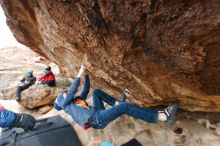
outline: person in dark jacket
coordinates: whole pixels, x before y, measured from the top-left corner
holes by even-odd
[[[175,122],[175,114],[179,104],[178,102],[173,102],[163,111],[159,111],[147,108],[143,108],[123,101],[119,101],[114,98],[103,91],[99,89],[95,89],[93,92],[93,102],[94,106],[89,106],[85,100],[89,92],[90,86],[89,76],[87,74],[85,77],[84,86],[82,91],[80,95],[76,96],[77,89],[80,82],[80,78],[86,68],[82,65],[77,77],[71,84],[67,92],[63,92],[58,95],[55,101],[54,105],[55,109],[59,110],[63,110],[72,117],[74,121],[86,129],[90,127],[97,129],[103,129],[111,122],[117,118],[124,114],[143,120],[150,123],[158,123],[158,121],[162,121],[166,122],[170,125],[173,125]],[[105,109],[103,101],[112,106],[110,109]]]
[[[28,130],[32,130],[34,128],[36,121],[34,117],[28,114],[26,114],[20,113],[20,114],[12,112],[13,111],[6,110],[0,103],[0,127],[3,128],[9,128],[18,127],[22,128],[26,131]]]
[[[33,72],[32,70],[28,70],[27,72],[26,70],[26,76],[23,77],[20,81],[18,87],[17,85],[16,96],[16,101],[20,101],[21,96],[21,92],[26,89],[27,89],[31,86],[35,84],[36,80],[36,77],[33,76]]]
[[[43,74],[38,80],[39,83],[37,84],[41,84],[44,85],[45,84],[49,86],[49,87],[53,87],[56,86],[56,80],[54,75],[52,71],[51,72],[51,67],[49,66],[47,66],[46,69],[45,69]]]

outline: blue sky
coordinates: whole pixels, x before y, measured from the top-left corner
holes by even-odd
[[[1,4],[0,6],[0,48],[3,48],[9,46],[17,46],[23,48],[24,46],[17,42],[13,35],[8,27],[6,23],[6,18],[2,9]]]

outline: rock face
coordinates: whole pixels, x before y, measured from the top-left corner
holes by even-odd
[[[168,1],[150,0],[129,0],[125,1],[111,0],[81,0],[77,1],[63,0],[38,1],[10,0],[0,0],[2,6],[6,15],[8,24],[14,35],[19,42],[28,46],[34,51],[56,63],[71,76],[75,76],[77,71],[77,66],[83,63],[87,66],[89,71],[92,76],[94,87],[101,87],[118,97],[123,88],[129,88],[133,94],[132,102],[140,105],[147,106],[162,104],[166,104],[171,100],[181,100],[181,108],[191,111],[201,111],[220,112],[220,16],[220,0],[214,0],[205,1],[197,0],[180,1],[172,0]]]
[[[61,88],[56,87],[56,88],[49,87],[40,85],[34,85],[28,88],[28,89],[23,91],[21,95],[21,101],[19,103],[23,106],[27,108],[31,109],[42,106],[47,105],[53,105],[54,102],[57,96],[63,89]]]

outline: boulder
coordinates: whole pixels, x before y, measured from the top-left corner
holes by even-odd
[[[31,109],[46,105],[53,105],[54,102],[57,96],[60,92],[64,90],[64,88],[58,87],[50,87],[42,85],[34,85],[28,88],[28,89],[23,91],[21,95],[21,101],[19,103],[23,106],[27,108]]]
[[[29,47],[34,51],[59,65],[61,72],[73,77],[77,74],[78,66],[83,63],[87,66],[93,80],[93,86],[103,88],[113,95],[118,97],[125,88],[129,88],[133,94],[132,102],[143,106],[164,105],[174,100],[180,100],[182,109],[191,111],[220,112],[220,78],[219,74],[220,70],[220,23],[219,19],[220,9],[219,10],[220,0],[210,0],[206,1],[196,0],[179,1],[173,0],[166,1],[156,0],[128,0],[124,1],[112,0],[100,0],[96,1],[88,0],[83,0],[73,1],[67,0],[31,1],[19,0],[15,1],[5,0],[0,0],[1,5],[7,18],[7,22],[16,39],[21,43]]]
[[[50,111],[53,107],[54,106],[48,105],[44,105],[46,106],[39,107],[37,111],[39,115],[40,114],[42,114],[40,115],[45,114]]]

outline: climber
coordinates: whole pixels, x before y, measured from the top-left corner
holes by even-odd
[[[35,84],[36,80],[36,77],[33,76],[33,72],[32,70],[28,70],[27,72],[26,70],[26,75],[22,78],[18,84],[16,92],[16,101],[18,101],[19,103],[21,96],[21,92],[26,89],[27,89],[31,86]]]
[[[80,95],[78,96],[75,95],[80,82],[80,78],[86,68],[82,65],[76,79],[72,83],[67,92],[63,92],[58,95],[55,101],[54,105],[55,109],[59,110],[63,110],[72,117],[75,122],[82,126],[86,129],[90,127],[97,129],[103,129],[111,122],[117,118],[124,114],[143,120],[150,123],[158,123],[158,121],[162,121],[166,122],[170,125],[173,125],[175,122],[175,114],[179,104],[178,102],[173,102],[163,111],[159,111],[151,109],[141,107],[125,102],[126,96],[122,96],[125,98],[121,98],[120,101],[109,95],[103,91],[99,89],[95,89],[93,92],[93,101],[94,107],[88,105],[86,101],[85,101],[90,89],[90,84],[89,77],[86,73],[85,77],[84,86],[82,91]],[[110,109],[105,109],[103,101],[112,106]]]
[[[28,114],[18,113],[20,114],[16,113],[15,113],[11,111],[7,110],[0,104],[0,117],[1,115],[0,122],[0,127],[3,128],[7,128],[5,127],[9,128],[18,127],[22,128],[26,131],[28,130],[32,130],[34,128],[36,121],[34,117]]]
[[[43,73],[43,74],[38,80],[38,84],[44,85],[45,84],[49,86],[49,87],[53,87],[56,86],[56,80],[54,75],[52,71],[51,72],[51,67],[49,66],[47,66]]]

